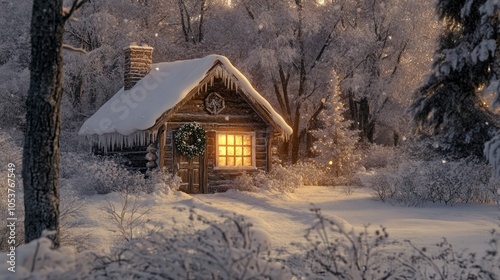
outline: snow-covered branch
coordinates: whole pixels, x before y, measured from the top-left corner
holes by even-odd
[[[63,49],[64,49],[77,52],[84,53],[82,54],[87,54],[86,50],[85,50],[82,48],[78,48],[67,44],[63,44]]]

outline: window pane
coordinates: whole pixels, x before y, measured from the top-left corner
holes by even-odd
[[[227,135],[227,145],[234,145],[234,135]]]
[[[218,137],[218,144],[221,145],[226,145],[226,135],[224,134],[220,134]]]
[[[244,166],[252,166],[252,161],[251,157],[244,157],[243,167]]]
[[[241,135],[236,135],[235,138],[235,145],[242,145],[243,143],[243,136]]]
[[[250,135],[244,135],[244,145],[252,145],[252,140]]]
[[[218,166],[227,167],[239,167],[243,166],[248,167],[254,166],[252,157],[253,153],[252,141],[253,143],[252,135],[242,134],[217,134],[218,153],[217,164]]]

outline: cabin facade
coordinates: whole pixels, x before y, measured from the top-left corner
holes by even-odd
[[[151,63],[152,48],[145,46],[131,46],[125,49],[126,61],[124,87],[83,124],[78,134],[90,137],[108,154],[118,153],[130,159],[133,166],[141,170],[161,168],[182,178],[181,190],[190,193],[205,193],[223,191],[231,188],[235,178],[245,172],[252,174],[260,170],[268,172],[272,169],[273,161],[277,160],[277,142],[288,138],[293,131],[266,100],[255,90],[244,76],[224,56],[212,55],[198,59],[155,64]]]

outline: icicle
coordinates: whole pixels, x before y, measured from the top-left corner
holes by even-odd
[[[220,68],[218,65],[215,70],[216,76],[216,78],[220,78],[221,74]]]
[[[107,153],[109,146],[109,137],[110,139],[109,135],[105,135],[105,139],[106,151]]]

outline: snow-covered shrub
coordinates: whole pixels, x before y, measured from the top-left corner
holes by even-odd
[[[235,178],[233,189],[235,189],[241,191],[247,191],[251,192],[259,190],[258,189],[255,185],[254,181],[254,177],[245,172],[241,175]]]
[[[61,189],[59,210],[60,232],[60,242],[61,246],[72,246],[79,252],[91,248],[93,245],[89,234],[80,232],[77,228],[85,225],[85,218],[82,214],[82,211],[86,205],[85,199],[63,189]]]
[[[430,248],[418,248],[407,240],[390,240],[388,233],[383,227],[370,233],[367,228],[360,232],[346,228],[345,222],[331,217],[325,217],[318,208],[311,209],[315,214],[315,220],[313,224],[306,232],[306,244],[296,244],[305,254],[292,255],[288,261],[295,264],[292,271],[300,279],[460,279],[500,279],[500,233],[493,230],[489,243],[490,247],[482,255],[461,250],[456,250],[445,240]]]
[[[420,206],[426,202],[441,203],[448,205],[452,205],[456,203],[476,202],[481,203],[490,203],[496,200],[496,189],[494,180],[489,179],[491,168],[484,163],[469,159],[456,161],[437,160],[431,161],[413,161],[411,160],[403,162],[397,166],[390,166],[378,170],[373,174],[362,181],[364,185],[373,189],[375,197],[383,201],[388,201],[398,203],[405,206]]]
[[[316,163],[312,162],[298,162],[297,164],[291,165],[286,167],[286,169],[294,174],[302,177],[303,183],[305,185],[322,185],[326,184],[329,180],[327,173],[324,169]]]
[[[294,172],[297,170],[294,167],[290,168],[279,165],[275,165],[270,173],[266,173],[260,170],[256,175],[251,175],[244,173],[236,178],[233,188],[242,191],[252,191],[265,190],[281,192],[292,192],[296,189],[305,185],[302,176]]]
[[[488,243],[490,247],[486,251],[481,254],[459,250],[455,250],[452,245],[448,243],[446,239],[436,244],[436,248],[418,248],[409,241],[407,241],[411,248],[409,256],[406,257],[412,265],[414,273],[413,279],[500,279],[500,233],[492,229],[490,241]]]
[[[147,184],[143,174],[139,172],[131,172],[114,160],[108,158],[77,154],[73,153],[64,153],[62,156],[61,173],[62,185],[69,184],[73,189],[81,194],[89,195],[98,194],[105,194],[117,191],[138,192],[142,191],[148,193],[152,191],[152,186]]]
[[[0,272],[0,279],[61,279],[60,275],[75,269],[77,265],[77,260],[75,256],[75,250],[70,247],[62,247],[56,250],[52,250],[52,241],[45,237],[41,237],[32,241],[29,243],[17,247],[15,251],[15,262],[14,273],[10,270],[7,269],[13,265],[7,261],[2,261]]]
[[[112,223],[117,227],[111,231],[117,233],[118,237],[127,242],[144,234],[145,225],[148,221],[147,216],[150,211],[150,207],[142,204],[137,196],[128,192],[120,192],[116,194],[120,202],[116,203],[106,198],[107,206],[102,209],[108,216]]]
[[[132,240],[124,246],[117,248],[109,258],[102,258],[96,259],[95,266],[90,275],[91,279],[133,279],[137,278],[146,279],[291,279],[291,275],[284,266],[271,259],[270,242],[270,236],[264,231],[255,228],[241,216],[235,216],[226,217],[221,221],[210,220],[197,214],[191,209],[188,218],[193,222],[186,228],[175,227],[165,232],[158,232],[146,238]],[[182,212],[186,209],[178,209]]]
[[[361,232],[356,232],[351,229],[347,229],[344,222],[331,217],[325,217],[318,208],[312,208],[315,215],[314,224],[308,229],[305,237],[306,244],[296,244],[305,254],[300,266],[295,269],[294,273],[302,279],[389,279],[411,279],[412,272],[410,267],[399,264],[398,252],[387,248],[397,243],[389,240],[387,231],[383,227],[371,233],[367,228]]]
[[[51,240],[44,237],[18,247],[15,252],[16,260],[15,273],[9,271],[8,252],[0,255],[0,279],[192,279],[500,279],[500,232],[492,231],[488,249],[480,254],[455,249],[445,240],[430,248],[417,248],[411,241],[391,240],[384,227],[370,232],[367,228],[360,232],[347,228],[347,223],[338,219],[324,216],[319,209],[313,208],[315,219],[311,227],[307,229],[304,243],[295,245],[301,251],[285,259],[276,259],[276,251],[271,250],[270,236],[267,232],[253,227],[249,221],[240,215],[224,216],[219,220],[205,218],[194,211],[179,208],[179,216],[184,216],[192,222],[183,226],[176,224],[172,227],[144,238],[134,239],[128,243],[114,248],[111,253],[88,251],[77,253],[72,247],[62,247],[53,251]]]
[[[303,179],[301,175],[294,173],[294,169],[291,169],[278,165],[277,166],[273,166],[273,168],[266,177],[267,181],[263,184],[257,187],[264,187],[271,190],[282,192],[292,192],[296,189],[304,186]]]
[[[163,170],[157,168],[150,172],[147,181],[147,183],[154,192],[157,193],[170,194],[175,191],[178,191],[182,182],[181,178],[167,171],[165,167]]]
[[[396,158],[397,148],[393,147],[389,147],[380,145],[373,144],[368,146],[362,158],[360,163],[368,170],[376,168],[383,168],[388,166],[394,164],[395,158]]]

